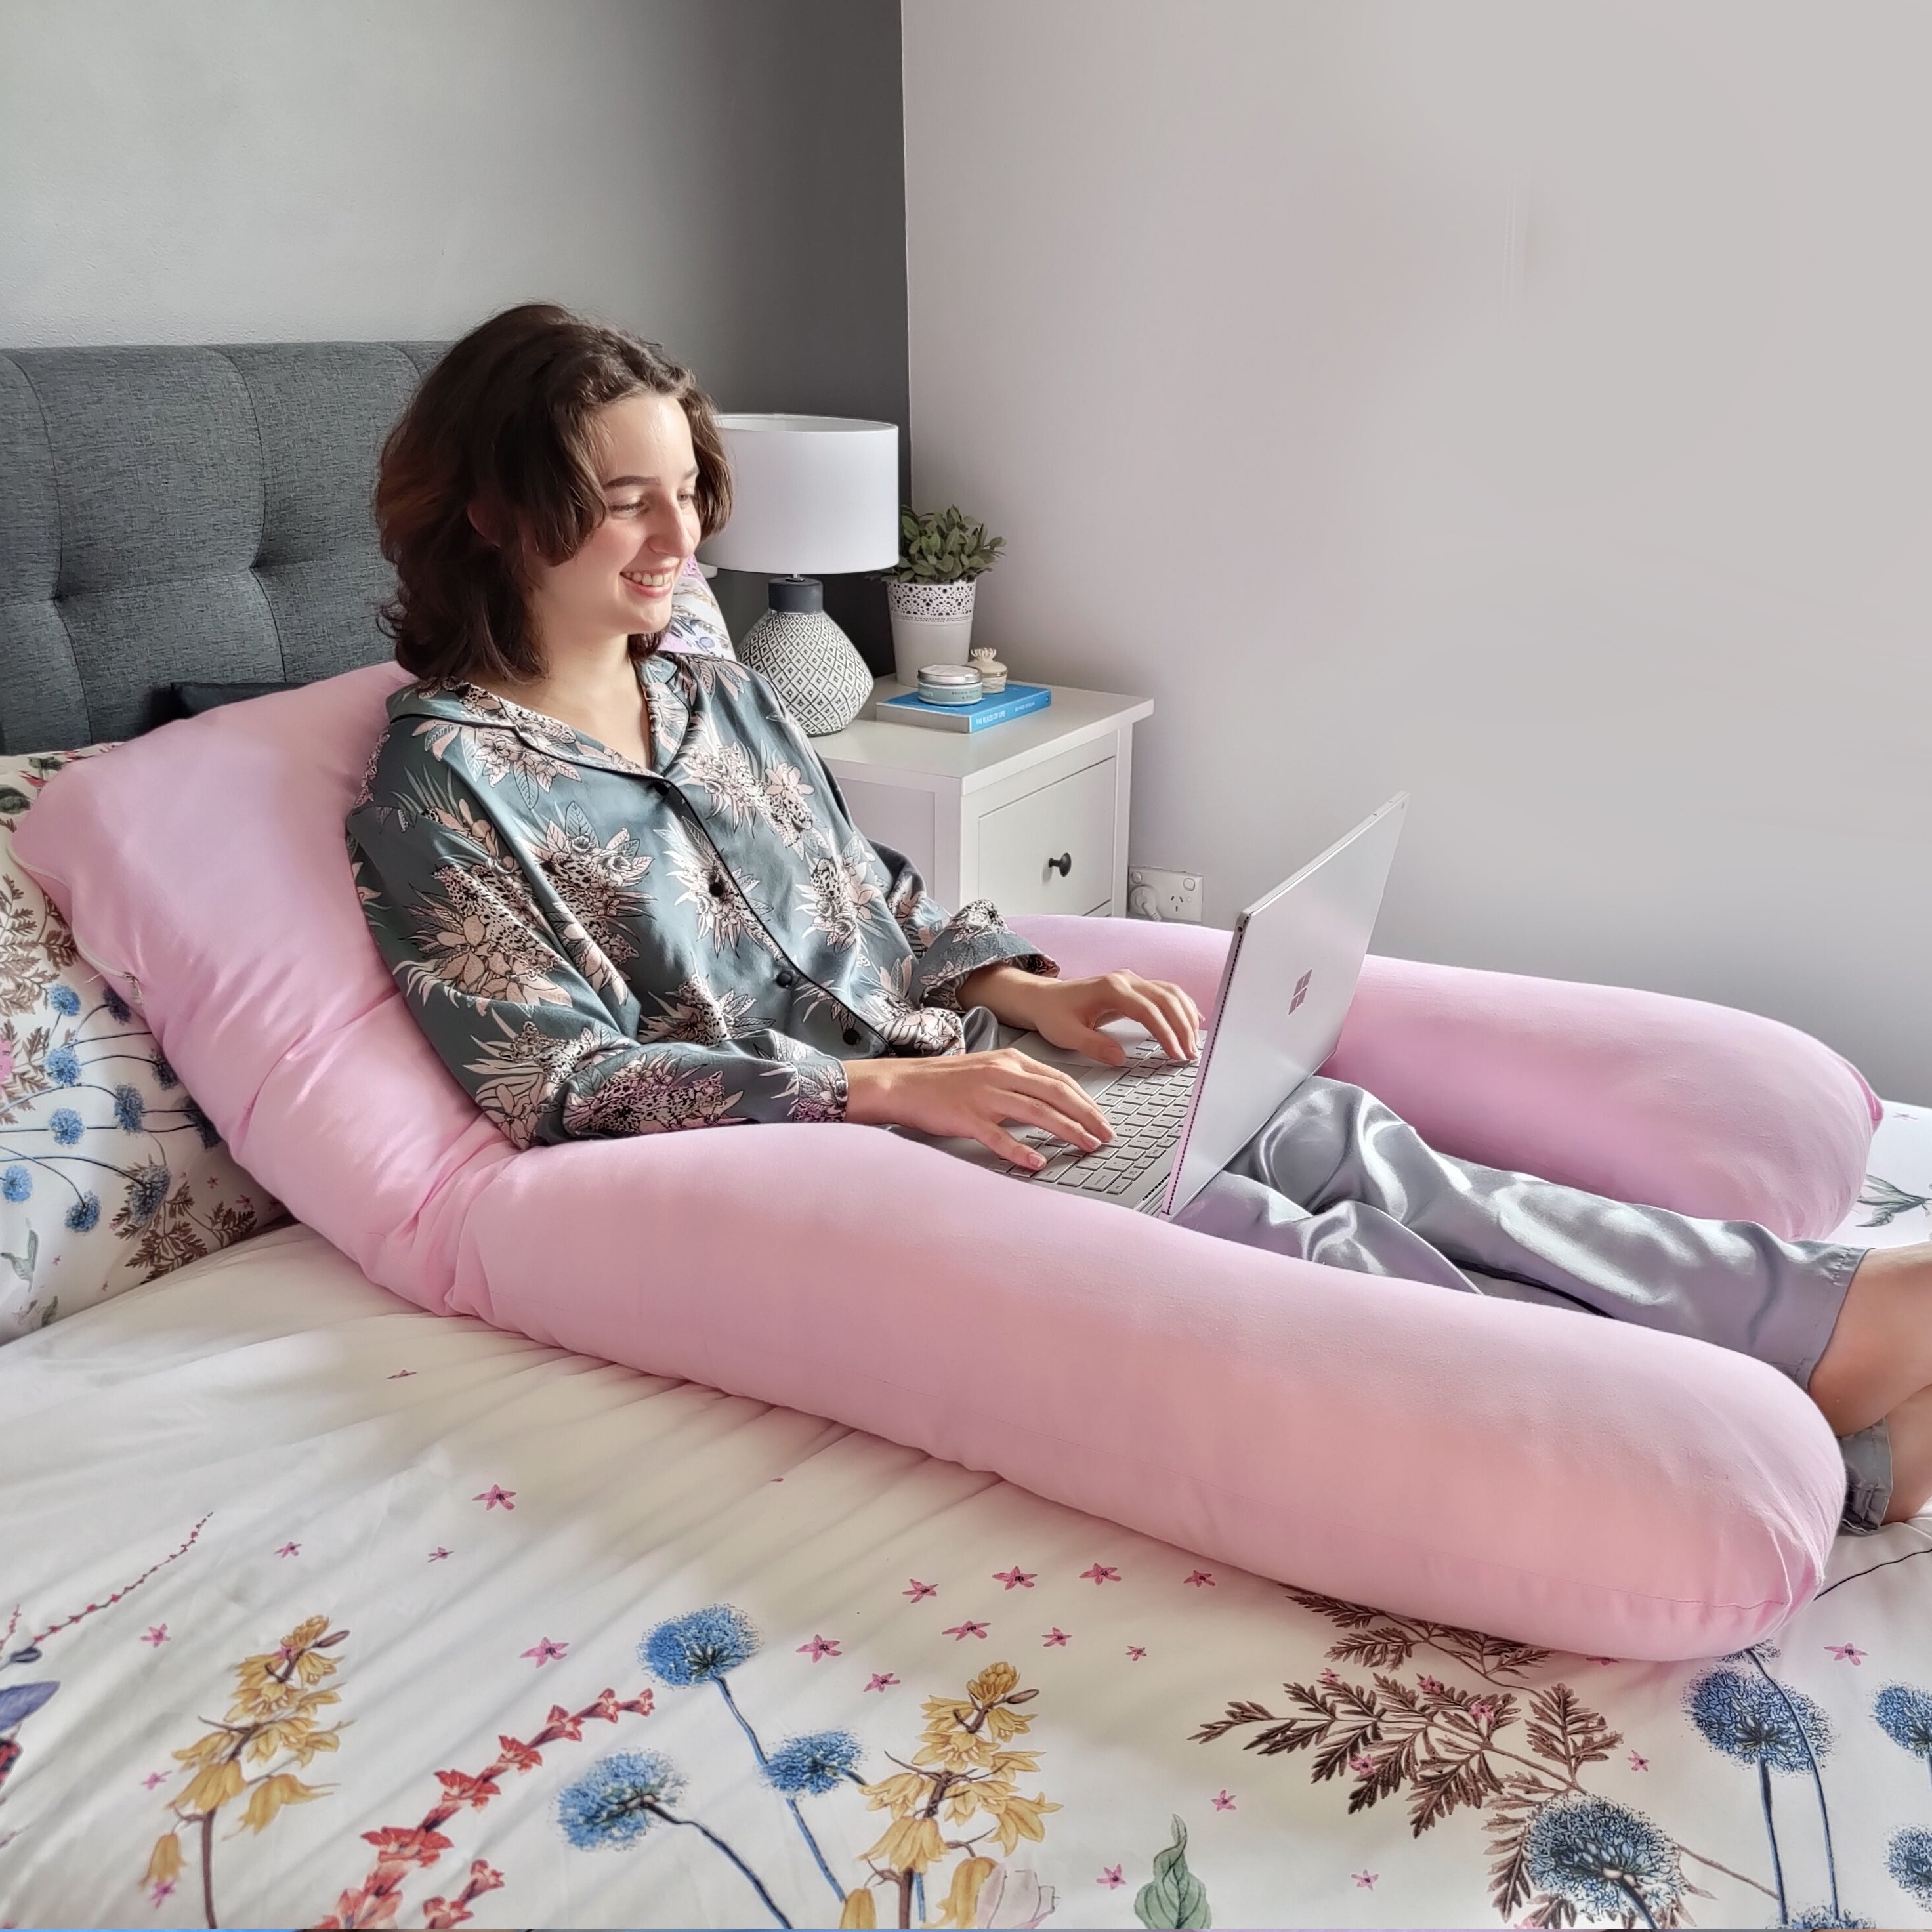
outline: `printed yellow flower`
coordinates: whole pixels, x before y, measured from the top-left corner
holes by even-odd
[[[184,1814],[205,1814],[216,1811],[238,1794],[244,1781],[239,1763],[230,1760],[211,1765],[200,1772],[176,1803],[176,1808]]]
[[[988,1708],[985,1714],[984,1735],[993,1742],[1003,1743],[1012,1737],[1023,1734],[1030,1727],[1030,1718],[1003,1706],[998,1706]]]
[[[1015,1666],[1003,1660],[987,1666],[968,1686],[969,1695],[980,1706],[989,1706],[1006,1696],[1018,1684],[1018,1672]]]
[[[980,1735],[957,1730],[931,1736],[912,1758],[914,1764],[935,1766],[950,1772],[964,1772],[985,1768],[992,1756],[994,1747],[990,1740]]]
[[[215,1732],[204,1735],[189,1746],[174,1750],[171,1754],[181,1762],[204,1766],[214,1762],[226,1752],[232,1742],[231,1734],[225,1732]]]
[[[930,1793],[930,1781],[915,1773],[899,1774],[863,1786],[872,1808],[888,1808],[902,1814],[909,1814],[923,1804]]]
[[[267,1828],[284,1804],[308,1802],[323,1795],[322,1792],[307,1785],[290,1774],[280,1772],[263,1779],[253,1787],[242,1822],[247,1827],[259,1833]]]
[[[1010,1855],[1023,1838],[1037,1842],[1044,1838],[1043,1814],[1063,1808],[1046,1800],[1043,1793],[1029,1801],[1014,1792],[986,1808],[996,1814],[995,1831],[1003,1851]]]
[[[975,1925],[980,1894],[988,1876],[996,1868],[994,1861],[976,1856],[966,1858],[954,1870],[950,1887],[938,1918],[931,1922],[938,1928],[970,1928]]]
[[[896,1818],[876,1844],[860,1856],[894,1870],[922,1872],[944,1857],[946,1849],[938,1825],[933,1820],[924,1817]]]
[[[144,1882],[171,1884],[177,1880],[184,1865],[184,1854],[177,1835],[172,1831],[164,1834],[155,1843],[145,1874]]]
[[[876,1907],[870,1888],[860,1887],[846,1894],[839,1922],[840,1932],[873,1932],[877,1924]]]

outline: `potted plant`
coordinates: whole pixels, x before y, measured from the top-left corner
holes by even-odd
[[[992,567],[1005,540],[988,536],[983,523],[968,519],[956,505],[935,514],[902,508],[900,561],[886,576],[898,678],[908,686],[916,685],[919,670],[928,664],[968,663],[976,579]]]

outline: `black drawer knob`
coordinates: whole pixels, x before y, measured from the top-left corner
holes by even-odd
[[[1046,868],[1050,871],[1056,871],[1064,878],[1070,874],[1072,862],[1070,853],[1064,853],[1057,858],[1048,858]]]

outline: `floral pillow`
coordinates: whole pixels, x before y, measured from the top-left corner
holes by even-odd
[[[281,1208],[233,1162],[200,1108],[182,1086],[147,1026],[81,959],[65,921],[13,858],[13,832],[40,788],[65,764],[112,748],[100,745],[71,752],[0,759],[0,1342],[13,1338],[233,1243],[281,1216]]]

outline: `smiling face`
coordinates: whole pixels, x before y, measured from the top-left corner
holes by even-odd
[[[674,584],[702,536],[696,493],[698,471],[688,421],[680,404],[670,397],[644,391],[604,405],[592,420],[606,514],[578,551],[560,564],[533,562],[530,614],[547,661],[554,671],[562,658],[609,649],[614,640],[662,631],[670,620]]]

